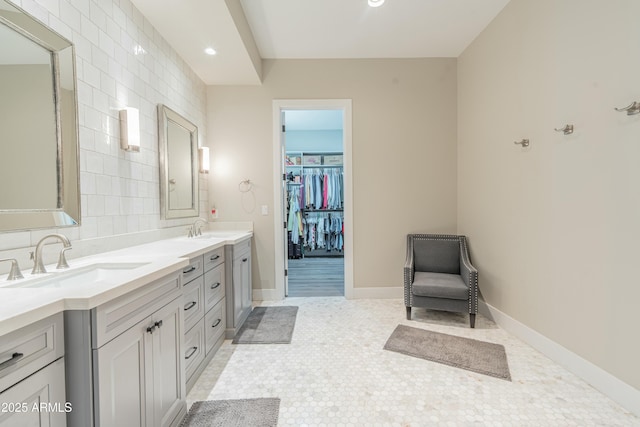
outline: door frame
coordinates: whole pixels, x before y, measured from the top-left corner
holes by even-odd
[[[344,269],[345,273],[344,282],[345,297],[349,299],[353,297],[353,215],[352,156],[352,99],[298,99],[292,100],[282,99],[273,101],[273,162],[274,206],[275,280],[275,300],[280,300],[285,298],[284,254],[285,248],[284,234],[282,230],[285,219],[285,213],[283,209],[282,174],[284,169],[282,153],[283,149],[283,142],[281,136],[283,110],[343,110],[343,163],[344,185],[344,251]]]

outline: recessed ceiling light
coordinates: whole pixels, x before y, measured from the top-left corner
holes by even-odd
[[[208,55],[216,55],[216,50],[210,47],[209,47],[204,50],[204,52]]]
[[[384,4],[385,0],[368,0],[368,5],[371,7],[378,7]]]

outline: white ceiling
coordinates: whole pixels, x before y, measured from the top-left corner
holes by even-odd
[[[133,0],[134,5],[140,10],[203,80],[207,84],[261,84],[260,58],[391,58],[458,57],[510,0],[386,0],[385,4],[377,8],[368,7],[367,0]],[[210,58],[202,52],[209,45],[219,52]]]

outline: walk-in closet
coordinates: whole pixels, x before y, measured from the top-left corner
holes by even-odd
[[[344,296],[344,174],[343,151],[343,113],[339,110],[293,110],[284,112],[285,164],[287,245],[288,297],[316,296]]]

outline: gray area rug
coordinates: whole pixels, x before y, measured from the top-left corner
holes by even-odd
[[[254,399],[222,400],[208,401],[200,401],[194,402],[186,416],[179,427],[273,427],[277,426],[279,412],[280,398],[256,398]]]
[[[445,334],[411,327],[403,325],[398,325],[385,344],[384,349],[436,362],[511,381],[510,373],[504,346],[497,344]]]
[[[295,325],[298,306],[276,306],[274,307],[255,307],[246,320],[232,341],[233,344],[287,344],[291,342],[293,332]]]

